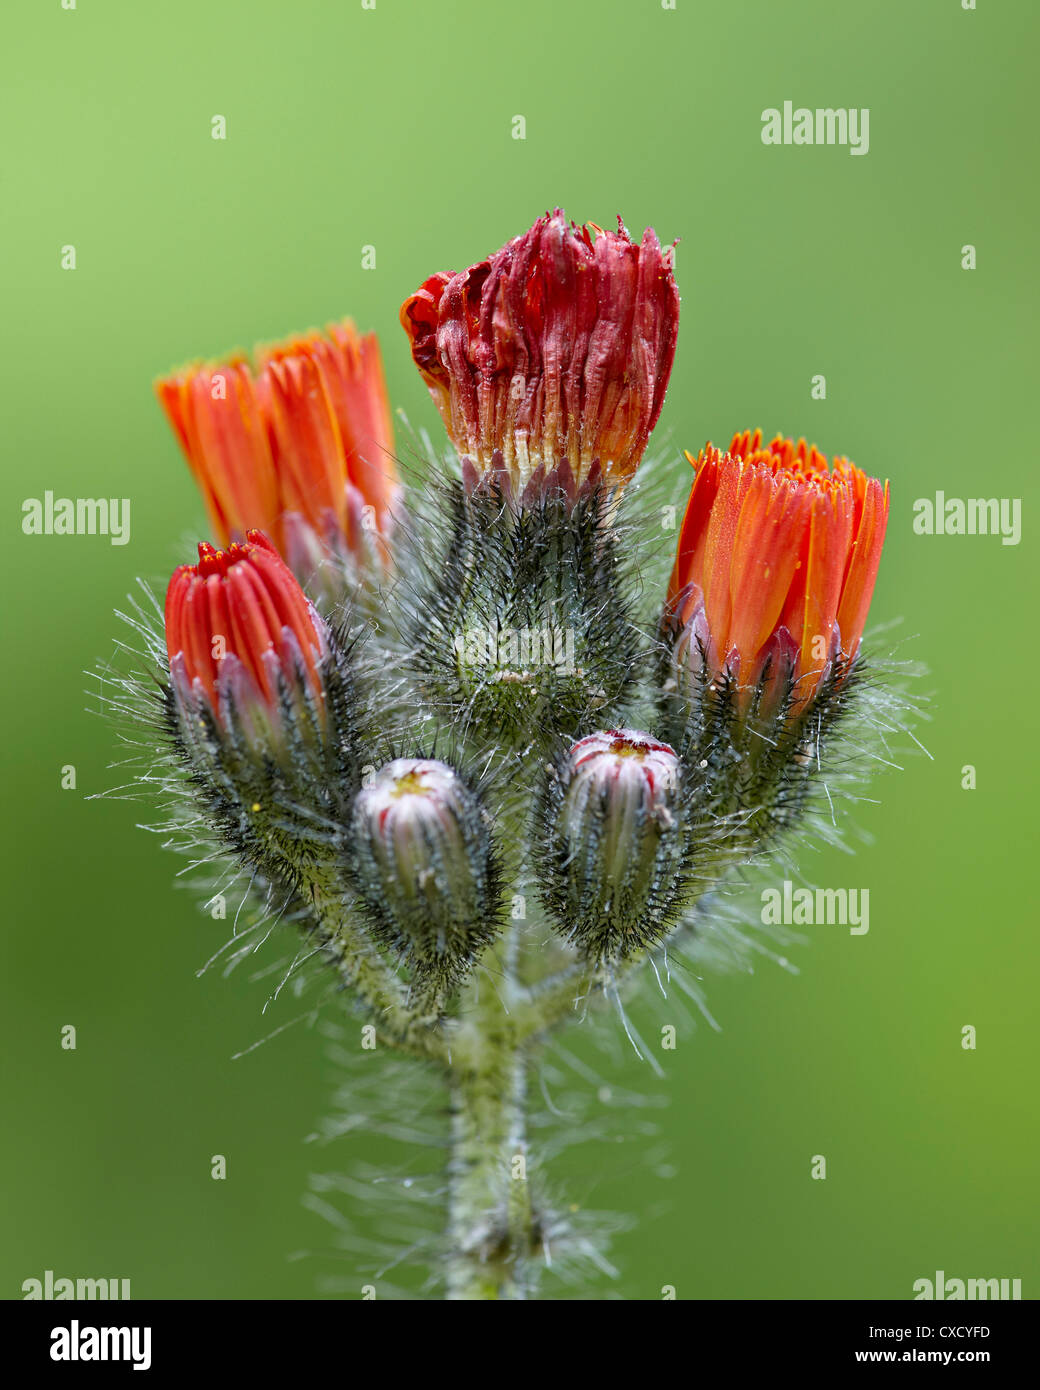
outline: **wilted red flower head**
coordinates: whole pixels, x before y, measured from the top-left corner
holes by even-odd
[[[174,690],[182,701],[206,700],[221,723],[228,728],[231,710],[247,716],[262,712],[270,725],[279,723],[279,688],[306,691],[318,713],[322,713],[324,693],[319,664],[327,649],[324,624],[275,548],[261,532],[252,530],[243,543],[233,542],[223,550],[200,542],[198,564],[178,566],[170,579],[165,602],[166,641]]]
[[[726,669],[745,691],[756,685],[768,666],[773,676],[785,670],[793,674],[795,702],[808,701],[837,659],[846,664],[855,658],[872,596],[886,527],[889,501],[888,485],[868,477],[845,458],[836,458],[829,469],[827,458],[803,440],[796,443],[779,436],[764,448],[760,430],[735,436],[727,453],[708,445],[695,457],[687,454],[696,472],[679,539],[668,596],[669,610],[682,625],[690,662],[696,671],[704,660],[712,677]]]
[[[557,208],[490,257],[460,273],[435,274],[402,305],[401,321],[411,341],[412,353],[462,461],[464,482],[470,489],[489,479],[524,501],[558,487],[573,498],[594,485],[620,489],[635,472],[662,407],[676,346],[679,306],[671,248],[662,249],[652,228],[646,230],[641,243],[632,243],[620,220],[617,233],[574,225]]]
[[[205,499],[214,532],[223,545],[254,528],[264,529],[301,579],[310,576],[326,551],[359,557],[371,543],[383,558],[398,489],[391,420],[378,342],[374,334],[359,335],[350,321],[330,325],[325,335],[313,332],[257,351],[254,362],[240,354],[218,364],[195,364],[156,382],[156,392]]]

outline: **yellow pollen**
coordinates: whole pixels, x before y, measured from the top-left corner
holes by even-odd
[[[609,751],[619,757],[634,757],[644,760],[647,752],[645,746],[635,745],[623,739],[615,739],[612,743]]]
[[[390,794],[395,798],[410,794],[421,794],[427,791],[420,775],[415,772],[408,772],[400,777],[395,784]]]

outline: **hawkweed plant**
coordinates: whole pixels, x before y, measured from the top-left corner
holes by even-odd
[[[126,617],[135,635],[101,677],[144,794],[161,801],[166,842],[189,855],[214,903],[242,885],[226,959],[246,958],[277,929],[301,941],[282,981],[330,980],[321,1007],[344,1009],[340,1052],[358,1058],[347,1104],[379,1114],[376,1092],[393,1099],[402,1067],[445,1164],[429,1197],[437,1214],[424,1244],[404,1234],[367,1246],[373,1281],[399,1260],[425,1261],[428,1290],[453,1299],[522,1299],[538,1292],[544,1272],[604,1268],[611,1226],[557,1197],[538,1141],[550,1110],[544,1069],[565,1028],[613,1032],[657,1067],[624,1007],[631,994],[683,992],[698,1002],[705,964],[743,965],[771,944],[739,921],[727,894],[756,865],[837,835],[839,795],[852,797],[906,723],[907,697],[860,645],[885,539],[889,489],[848,462],[789,439],[746,432],[697,454],[669,582],[657,562],[665,518],[681,504],[660,459],[640,466],[662,408],[676,347],[680,306],[671,252],[656,237],[571,224],[558,209],[469,270],[432,275],[400,309],[412,355],[458,457],[444,462],[433,447],[408,488],[402,485],[378,344],[347,322],[219,363],[195,363],[157,383],[157,395],[206,502],[212,536],[171,576],[163,605],[145,585]],[[378,1185],[346,1174],[323,1187],[358,1201]]]

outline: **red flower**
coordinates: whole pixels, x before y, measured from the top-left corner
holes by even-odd
[[[292,574],[268,539],[258,531],[250,531],[244,543],[233,542],[224,550],[200,542],[198,564],[178,566],[170,579],[165,604],[165,626],[171,676],[178,697],[189,702],[204,698],[226,728],[229,723],[230,704],[238,712],[249,713],[260,707],[272,723],[279,721],[279,683],[294,689],[303,686],[318,710],[322,709],[323,685],[318,666],[326,651],[325,627]]]
[[[560,487],[573,497],[598,483],[618,489],[634,474],[662,408],[676,344],[680,300],[672,272],[672,250],[661,248],[653,229],[647,229],[640,245],[632,242],[620,221],[618,233],[569,224],[559,208],[490,257],[459,274],[436,274],[402,305],[401,321],[411,341],[412,353],[462,461],[464,482],[471,489],[489,477],[522,498]]]
[[[259,351],[254,365],[241,354],[215,365],[194,365],[157,382],[156,391],[204,497],[216,536],[224,545],[257,526],[268,533],[301,579],[309,576],[327,548],[340,555],[362,555],[367,531],[384,557],[392,506],[398,490],[391,421],[378,343],[374,334],[359,336],[351,322],[330,325],[325,336],[314,332]]]
[[[796,701],[807,702],[837,659],[846,665],[855,659],[873,592],[888,515],[888,488],[843,458],[835,458],[832,469],[815,447],[778,437],[763,449],[760,431],[735,436],[726,454],[708,444],[692,462],[696,473],[685,515],[668,594],[668,608],[683,625],[694,669],[705,659],[711,676],[727,668],[745,690],[757,684],[771,658],[771,673],[786,665],[794,677]]]

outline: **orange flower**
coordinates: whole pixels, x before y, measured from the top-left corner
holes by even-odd
[[[312,333],[257,351],[255,363],[238,354],[219,364],[195,364],[156,383],[156,392],[205,500],[215,534],[223,545],[257,527],[267,532],[300,578],[308,578],[328,549],[339,556],[362,557],[369,536],[383,559],[398,489],[390,414],[378,343],[374,334],[359,336],[350,320],[329,326],[326,335]]]
[[[165,605],[165,628],[172,683],[178,698],[190,708],[192,700],[205,699],[220,722],[227,724],[230,703],[241,712],[260,707],[271,724],[280,723],[279,685],[303,682],[319,711],[323,700],[323,688],[318,666],[327,649],[326,628],[283,560],[266,537],[254,529],[243,543],[233,542],[224,550],[200,542],[198,564],[179,566],[170,578]]]
[[[467,489],[491,480],[522,502],[559,488],[572,498],[597,485],[620,489],[635,472],[662,407],[676,346],[679,306],[670,248],[662,249],[652,229],[647,229],[640,243],[632,242],[620,221],[618,233],[570,224],[559,208],[485,260],[458,274],[432,275],[402,306],[400,318],[411,342],[412,353],[462,461]]]
[[[683,523],[668,593],[668,610],[682,627],[694,670],[706,663],[710,677],[727,670],[745,691],[756,685],[765,672],[790,674],[796,703],[805,704],[836,664],[843,670],[855,659],[874,588],[888,515],[888,485],[868,477],[845,458],[835,458],[832,469],[817,448],[778,436],[764,449],[760,430],[735,436],[726,454],[708,444],[696,458],[687,455],[696,472]]]

